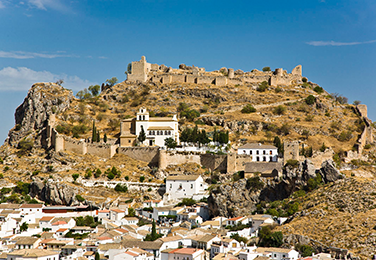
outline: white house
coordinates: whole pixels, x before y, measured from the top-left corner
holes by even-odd
[[[203,260],[207,259],[205,256],[205,251],[200,249],[190,248],[179,248],[181,249],[177,249],[169,250],[169,249],[162,251],[161,256],[161,260],[178,260],[176,259],[184,260],[182,259],[189,260]]]
[[[139,221],[140,220],[136,217],[125,217],[121,220],[121,224],[124,225],[137,225]]]
[[[274,222],[274,221],[270,215],[267,215],[258,214],[250,216],[252,219],[252,228],[251,232],[253,233],[255,232],[257,233],[259,229],[262,224],[273,224]]]
[[[286,259],[293,260],[297,260],[299,257],[299,252],[293,249],[278,248],[258,247],[255,251],[269,257],[273,260],[282,260]]]
[[[160,207],[164,206],[163,201],[161,200],[147,200],[143,202],[143,206],[144,208],[151,207]]]
[[[142,130],[145,134],[146,139],[143,141],[143,145],[152,146],[156,146],[165,147],[165,138],[172,138],[179,144],[178,120],[176,114],[172,117],[150,117],[148,112],[146,108],[140,108],[139,112],[136,115],[136,119],[127,119],[123,120],[121,124],[120,137],[120,146],[122,147],[131,146],[135,144],[135,140],[139,137]]]
[[[42,217],[43,213],[42,210],[44,207],[44,205],[42,204],[22,204],[19,209],[21,210],[21,213],[26,214],[30,214],[35,213],[36,217]]]
[[[110,219],[113,221],[121,221],[121,220],[125,215],[125,211],[120,209],[114,208],[115,209],[110,209]]]
[[[260,143],[248,143],[238,148],[238,154],[241,155],[248,155],[252,156],[252,161],[257,162],[277,162],[278,160],[278,151],[277,147],[270,145],[264,145]]]
[[[99,220],[108,219],[110,219],[110,210],[103,209],[105,210],[99,210],[97,211],[97,215]]]
[[[214,241],[211,245],[210,256],[212,258],[221,253],[229,253],[231,250],[234,254],[235,253],[239,252],[242,248],[239,242],[234,239],[230,238],[222,238],[221,241],[215,242]]]
[[[240,216],[238,217],[231,218],[227,220],[226,221],[226,225],[229,226],[234,226],[242,224],[244,224],[244,225],[249,223],[248,217],[244,217]]]
[[[206,187],[203,178],[199,175],[179,175],[175,176],[171,176],[167,177],[166,182],[166,196],[168,196],[168,199],[173,200],[179,199],[186,198],[200,199],[207,196],[205,191]]]

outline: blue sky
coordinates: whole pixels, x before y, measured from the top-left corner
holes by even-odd
[[[289,71],[299,64],[303,65],[303,75],[332,93],[336,92],[349,98],[349,102],[359,100],[368,105],[369,117],[376,120],[376,104],[373,100],[376,90],[374,77],[376,69],[376,0],[358,0],[338,1],[330,0],[252,1],[192,0],[188,1],[166,0],[135,0],[131,1],[109,0],[0,0],[0,107],[1,111],[0,142],[5,139],[8,131],[14,124],[14,110],[22,102],[29,88],[34,82],[65,80],[64,86],[76,91],[94,84],[99,84],[114,76],[124,81],[127,64],[145,55],[149,62],[175,67],[182,63],[204,67],[208,70],[215,70],[224,66],[247,71],[269,66],[273,69],[281,67]]]

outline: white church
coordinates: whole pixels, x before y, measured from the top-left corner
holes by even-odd
[[[141,132],[144,131],[146,138],[142,144],[146,146],[156,146],[165,147],[165,138],[172,138],[179,144],[178,120],[176,114],[172,117],[150,117],[148,112],[146,108],[140,108],[138,113],[136,114],[136,118],[123,120],[121,123],[120,140],[120,147],[126,147],[133,146],[138,142],[138,138]]]

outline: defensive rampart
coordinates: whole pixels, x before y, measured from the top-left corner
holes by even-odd
[[[119,147],[117,151],[118,151],[119,154],[123,154],[128,156],[131,158],[145,162],[147,162],[150,166],[154,167],[158,167],[159,163],[159,148],[157,147]]]

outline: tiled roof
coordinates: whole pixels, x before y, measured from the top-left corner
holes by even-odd
[[[178,180],[195,181],[198,177],[199,179],[200,175],[178,175],[174,176],[171,176],[167,177],[166,181],[167,180]]]
[[[8,253],[8,255],[15,256],[22,256],[22,258],[35,258],[53,255],[57,255],[60,253],[55,251],[42,249],[20,249],[22,250],[17,250],[10,253]]]

